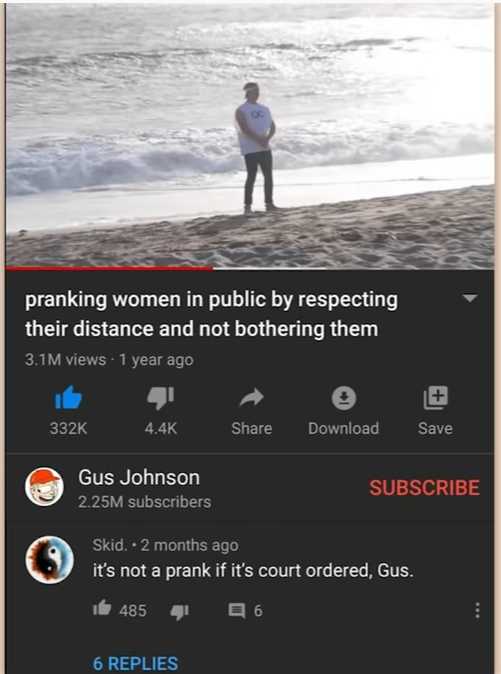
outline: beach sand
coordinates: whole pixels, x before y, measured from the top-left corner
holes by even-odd
[[[476,186],[467,188],[283,209],[275,213],[259,213],[250,217],[221,215],[176,223],[162,221],[145,224],[99,228],[65,229],[15,233],[7,236],[7,264],[13,266],[99,266],[140,265],[152,266],[181,265],[212,265],[216,267],[315,267],[339,269],[484,269],[493,267],[494,237],[494,186]]]

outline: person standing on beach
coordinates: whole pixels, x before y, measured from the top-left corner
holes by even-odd
[[[273,173],[272,152],[269,146],[269,142],[275,134],[276,128],[269,108],[257,102],[260,94],[258,83],[248,82],[244,87],[246,101],[236,109],[235,116],[238,129],[241,152],[244,157],[247,173],[247,177],[245,185],[244,214],[252,214],[253,191],[258,168],[260,167],[264,177],[264,188],[266,211],[278,210],[273,201]]]

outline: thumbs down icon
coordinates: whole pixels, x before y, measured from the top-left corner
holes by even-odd
[[[168,403],[174,402],[174,387],[170,386],[168,387],[152,387],[149,392],[147,398],[147,402],[155,405],[157,412],[161,409]]]
[[[170,615],[176,619],[177,623],[185,617],[189,615],[189,605],[174,604],[171,609]]]

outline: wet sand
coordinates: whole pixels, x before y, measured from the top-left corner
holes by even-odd
[[[64,229],[14,233],[7,236],[7,264],[22,266],[109,266],[132,265],[158,266],[175,265],[211,265],[217,267],[316,267],[338,269],[484,269],[493,267],[494,241],[494,186],[476,186],[466,188],[283,209],[274,213],[257,213],[250,217],[242,215],[216,216],[180,222],[159,221],[145,224],[97,228]]]

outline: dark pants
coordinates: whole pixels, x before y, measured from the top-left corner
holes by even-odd
[[[265,204],[273,204],[272,154],[271,150],[257,152],[244,155],[247,172],[247,179],[245,185],[245,205],[249,207],[252,203],[252,196],[258,167],[261,168],[264,178],[264,182]]]

